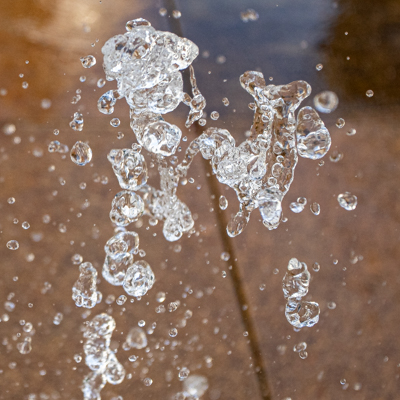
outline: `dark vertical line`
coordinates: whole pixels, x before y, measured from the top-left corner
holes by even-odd
[[[215,177],[213,177],[212,168],[208,160],[202,158],[208,186],[210,191],[213,195],[213,207],[217,215],[217,223],[219,234],[225,250],[230,254],[230,262],[231,268],[229,268],[230,275],[234,288],[237,300],[240,310],[241,318],[245,329],[248,333],[248,339],[253,361],[253,365],[256,375],[261,395],[264,400],[271,400],[271,392],[269,386],[267,372],[263,360],[260,346],[248,306],[247,296],[243,286],[233,242],[226,232],[227,221],[224,214],[219,210],[219,198],[221,194],[217,183]],[[179,36],[184,37],[182,27],[179,20],[172,17],[172,11],[177,9],[174,0],[163,0],[168,13],[168,18],[171,31]],[[202,132],[202,128],[195,122],[195,132],[198,137]],[[187,88],[189,76],[186,70],[184,76],[184,81]]]

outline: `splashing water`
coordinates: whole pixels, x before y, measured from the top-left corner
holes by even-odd
[[[285,299],[287,299],[287,303],[285,309],[285,316],[290,324],[299,329],[305,327],[310,327],[316,324],[319,320],[320,309],[318,303],[309,301],[301,300],[308,292],[310,280],[310,274],[305,263],[293,258],[289,261],[288,270],[284,276],[282,286]]]
[[[76,306],[88,308],[92,308],[96,305],[97,301],[97,287],[96,283],[97,277],[97,271],[90,262],[84,262],[79,267],[80,274],[78,279],[73,286],[72,291],[72,298],[75,302]]]

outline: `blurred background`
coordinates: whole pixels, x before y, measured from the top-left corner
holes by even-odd
[[[89,370],[76,355],[83,355],[82,323],[101,312],[109,312],[118,323],[111,344],[128,375],[120,386],[105,385],[101,399],[168,399],[183,388],[178,373],[183,368],[208,378],[209,388],[202,398],[207,400],[274,399],[299,400],[322,399],[398,399],[400,390],[399,238],[400,120],[400,3],[396,0],[175,0],[18,0],[0,1],[0,305],[0,400],[81,399],[80,384]],[[239,76],[247,70],[259,70],[276,85],[305,79],[314,90],[303,105],[312,105],[314,96],[325,89],[335,92],[340,100],[335,112],[320,115],[332,135],[332,147],[321,163],[300,157],[293,182],[283,204],[286,221],[273,232],[264,228],[256,211],[242,235],[228,240],[222,225],[238,207],[234,192],[208,179],[206,166],[199,157],[189,172],[194,182],[178,188],[178,194],[196,217],[196,233],[173,244],[164,240],[161,224],[150,227],[147,216],[131,227],[140,234],[140,246],[157,277],[155,285],[143,299],[119,305],[115,301],[124,291],[100,279],[98,287],[104,300],[90,311],[75,307],[70,291],[79,274],[72,257],[77,254],[101,271],[105,243],[114,233],[108,216],[111,200],[120,189],[106,156],[112,148],[130,147],[135,138],[129,126],[129,107],[119,100],[111,117],[99,113],[96,104],[100,94],[117,87],[114,81],[98,88],[98,80],[103,78],[101,47],[109,37],[125,31],[125,21],[140,17],[148,19],[157,30],[177,30],[197,44],[201,53],[194,63],[198,85],[207,101],[207,115],[216,110],[221,116],[217,122],[208,118],[207,126],[226,127],[240,144],[252,124],[253,112],[247,107],[252,98],[240,87]],[[281,282],[291,257],[307,262],[312,275],[308,299],[320,303],[321,313],[318,325],[296,332],[286,320]],[[81,168],[71,162],[69,154],[48,153],[48,144],[55,139],[71,148],[77,140],[88,141],[93,151],[93,162]],[[129,330],[143,320],[146,330],[157,323],[145,349],[124,351],[122,345]],[[166,119],[180,126],[189,143],[199,132],[183,128],[188,109],[183,104]],[[348,191],[359,197],[356,210],[348,212],[338,205],[337,195]],[[16,346],[27,336],[26,325],[31,322],[32,352],[21,355]],[[77,110],[84,115],[84,129],[79,133],[68,126]],[[291,212],[288,205],[299,197],[305,197],[309,202],[301,214]],[[96,56],[97,65],[84,70],[79,59],[89,54]],[[166,292],[165,313],[156,313],[158,292]],[[227,196],[230,205],[224,212],[214,205],[220,194]],[[307,343],[307,357],[303,360],[292,348],[302,342]],[[314,216],[308,205],[319,202],[322,213]],[[18,240],[19,248],[14,252],[5,246],[9,240]],[[181,301],[177,311],[168,312],[169,302]],[[246,22],[246,10],[253,9],[257,16]],[[109,125],[114,116],[122,121],[118,128]],[[151,184],[158,186],[158,176],[152,169]],[[167,332],[176,326],[179,334],[172,339]],[[339,130],[335,122],[343,117],[346,125]],[[311,268],[316,261],[320,266],[318,273]],[[190,319],[183,318],[188,309],[193,313]],[[222,103],[227,96],[229,107]]]

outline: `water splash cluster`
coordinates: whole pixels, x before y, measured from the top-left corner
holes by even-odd
[[[311,92],[311,86],[303,81],[296,81],[283,86],[266,85],[262,72],[248,71],[239,78],[242,86],[256,101],[251,105],[254,110],[254,118],[250,137],[237,146],[230,132],[225,129],[209,128],[196,140],[203,157],[210,160],[214,173],[219,181],[234,189],[240,203],[240,209],[231,219],[227,227],[227,233],[233,237],[241,233],[248,222],[252,211],[258,208],[262,217],[263,223],[270,230],[278,227],[282,218],[282,200],[289,189],[293,179],[298,156],[316,160],[322,158],[330,148],[331,142],[330,134],[314,109],[307,107],[300,109],[296,120],[295,112],[302,102]]]
[[[90,262],[80,263],[79,270],[80,272],[78,280],[75,283],[72,288],[72,298],[75,302],[76,306],[80,307],[89,308],[93,308],[96,304],[98,299],[98,295],[96,282],[97,280],[97,271]]]
[[[299,261],[295,258],[292,258],[289,262],[287,271],[283,279],[282,286],[285,299],[287,299],[287,303],[285,309],[285,315],[289,323],[296,328],[310,327],[316,324],[319,320],[320,309],[319,304],[315,302],[302,300],[303,297],[308,293],[310,280],[310,274],[305,263]]]
[[[112,317],[107,314],[103,313],[96,316],[87,324],[83,335],[86,340],[83,346],[85,357],[85,364],[93,371],[84,377],[81,389],[85,400],[101,400],[100,392],[107,383],[114,385],[120,384],[125,378],[125,368],[120,364],[115,355],[110,349],[110,345],[112,334],[116,326],[115,321]]]

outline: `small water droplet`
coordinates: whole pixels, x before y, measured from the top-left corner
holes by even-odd
[[[323,68],[323,64],[320,63],[316,65],[316,69],[317,71],[321,71]]]
[[[11,240],[9,241],[8,241],[6,245],[8,249],[13,250],[17,250],[19,247],[19,242],[16,240]]]
[[[230,103],[228,98],[226,97],[225,96],[222,100],[222,101],[224,105],[225,106],[229,106]]]
[[[337,198],[338,201],[340,206],[346,210],[353,210],[356,208],[357,204],[357,197],[348,192],[343,193],[345,194],[339,194]]]
[[[118,127],[120,125],[120,121],[119,118],[114,118],[110,120],[110,125],[114,127]]]
[[[310,208],[311,212],[315,215],[319,215],[320,213],[320,206],[317,202],[313,202],[310,206]]]
[[[225,196],[221,195],[219,199],[219,206],[221,210],[223,210],[227,209],[228,205],[228,201]]]
[[[87,164],[91,161],[92,157],[92,151],[89,145],[86,143],[79,141],[77,141],[71,149],[70,156],[71,160],[76,164],[80,166],[83,166]]]
[[[210,118],[213,120],[218,120],[219,118],[219,113],[217,111],[213,111],[212,113],[211,111]]]
[[[367,90],[366,92],[366,96],[369,97],[373,97],[374,93],[372,90]]]
[[[26,221],[25,220],[22,224],[22,228],[24,229],[28,229],[30,228],[30,224]]]
[[[317,111],[325,113],[330,113],[334,111],[337,107],[339,102],[338,96],[334,92],[330,91],[323,91],[315,96],[313,102],[314,100],[314,105],[317,110]]]
[[[90,68],[96,64],[96,59],[94,56],[90,55],[83,57],[80,58],[81,63],[84,68]]]
[[[340,129],[344,127],[345,125],[345,120],[342,118],[338,118],[336,122],[336,126]]]
[[[178,330],[176,328],[172,328],[171,330],[170,328],[169,335],[171,337],[176,337],[178,333]]]

